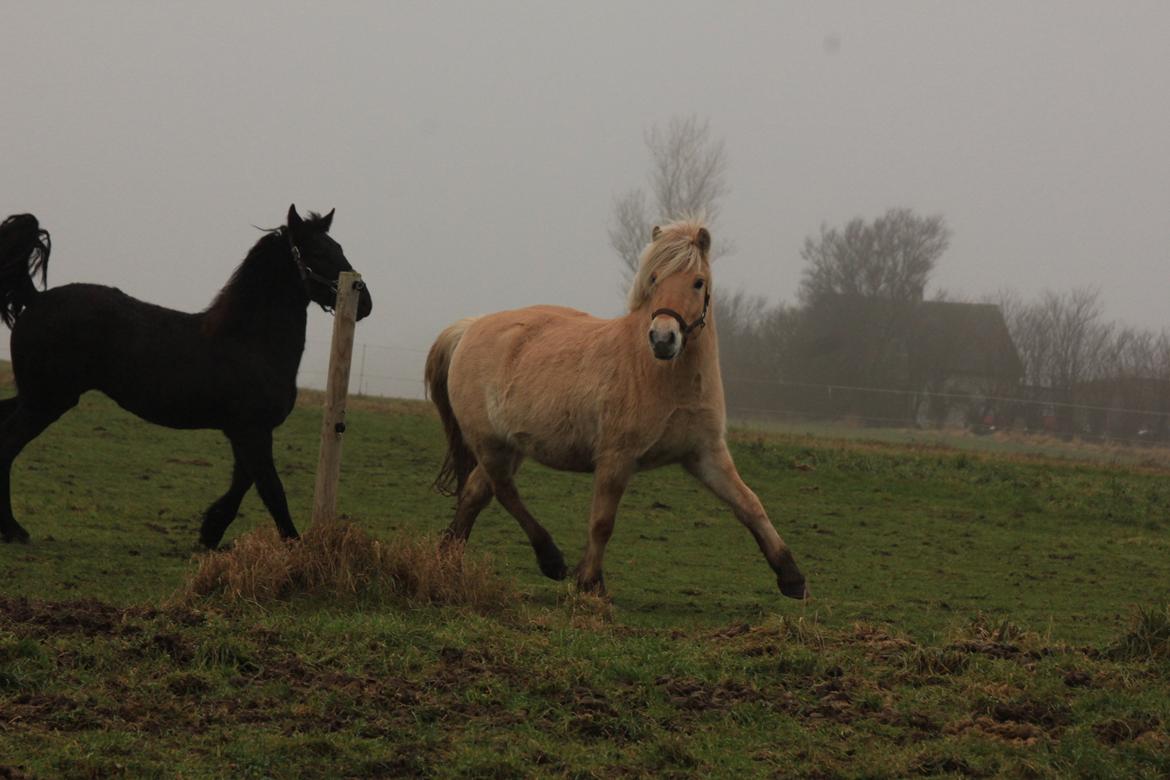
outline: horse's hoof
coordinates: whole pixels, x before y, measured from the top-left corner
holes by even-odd
[[[778,578],[779,589],[784,596],[796,599],[805,599],[810,598],[811,594],[807,587],[805,580],[803,576],[788,581]]]
[[[458,550],[462,550],[466,545],[467,540],[449,529],[445,529],[439,536],[438,546],[441,551],[446,552],[452,552]]]
[[[538,553],[538,565],[543,575],[557,581],[565,580],[568,570],[561,552],[554,544],[550,544]]]
[[[603,598],[607,596],[607,592],[602,572],[598,572],[597,577],[586,580],[578,578],[577,583],[577,588],[579,592],[588,594]]]
[[[0,540],[4,543],[13,543],[28,544],[30,540],[30,535],[23,528],[13,531],[0,534]]]

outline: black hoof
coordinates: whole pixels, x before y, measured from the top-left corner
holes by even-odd
[[[201,537],[196,546],[196,552],[209,551],[214,551],[218,549],[222,537],[213,540],[207,539]]]
[[[565,580],[568,570],[561,552],[554,544],[550,544],[537,553],[538,565],[543,575],[557,581]]]
[[[234,545],[234,540],[221,544],[217,541],[216,543],[210,543],[201,539],[195,546],[194,551],[197,555],[198,553],[225,552],[231,550]]]
[[[4,543],[13,543],[28,544],[30,540],[30,535],[22,528],[18,528],[0,533],[0,540]]]
[[[807,587],[804,577],[801,576],[797,578],[789,580],[778,578],[779,589],[784,596],[796,599],[805,599],[810,597],[810,593]]]

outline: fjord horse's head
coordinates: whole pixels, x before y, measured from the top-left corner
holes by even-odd
[[[683,220],[653,229],[650,243],[643,252],[630,294],[629,303],[631,311],[646,308],[649,346],[655,358],[665,361],[673,360],[682,354],[690,341],[699,337],[706,323],[710,305],[711,279],[709,255],[711,243],[710,232],[697,220]]]

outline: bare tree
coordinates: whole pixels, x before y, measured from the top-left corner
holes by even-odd
[[[1039,302],[1027,302],[1014,290],[1004,289],[987,298],[986,302],[993,303],[999,306],[1024,369],[1023,383],[1026,388],[1048,387],[1049,382],[1048,368],[1050,360],[1049,355],[1052,348],[1052,342]]]
[[[641,251],[649,240],[653,225],[685,217],[703,217],[710,229],[718,218],[722,199],[727,193],[727,159],[723,141],[712,137],[708,120],[690,117],[673,117],[665,127],[655,125],[646,133],[645,142],[650,155],[651,167],[648,175],[649,203],[645,189],[639,188],[631,190],[615,199],[609,235],[611,244],[621,260],[626,282],[636,271]],[[728,242],[712,229],[716,241],[711,257],[727,251]]]
[[[1049,386],[1070,396],[1079,383],[1103,377],[1105,373],[1105,360],[1113,326],[1103,321],[1103,309],[1098,288],[1082,287],[1061,295],[1047,290],[1038,302],[1040,323],[1051,340],[1044,369]]]
[[[807,237],[800,255],[806,262],[798,295],[804,305],[812,305],[830,295],[849,295],[885,299],[897,302],[914,302],[922,300],[925,288],[939,258],[949,245],[950,231],[941,215],[922,217],[907,209],[891,209],[871,223],[857,217],[840,229],[822,226],[818,237]]]
[[[1100,405],[1107,401],[1084,398],[1088,383],[1118,376],[1150,360],[1142,355],[1147,349],[1145,337],[1131,331],[1119,330],[1105,320],[1099,290],[1085,286],[1065,293],[1046,291],[1034,302],[1025,302],[1013,293],[1004,292],[996,296],[1024,367],[1026,384],[1035,395],[1046,395],[1059,404],[1055,407],[1059,428],[1070,433],[1077,427],[1075,411],[1070,404],[1091,400]]]

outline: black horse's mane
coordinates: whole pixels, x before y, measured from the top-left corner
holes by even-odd
[[[278,295],[299,295],[303,292],[291,257],[287,226],[275,228],[260,228],[264,234],[249,251],[241,263],[204,312],[204,332],[209,336],[229,333],[259,304]],[[310,212],[304,223],[304,230],[318,229],[322,216],[316,212]]]

